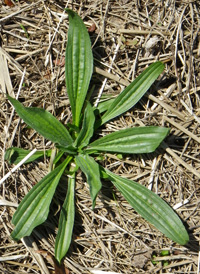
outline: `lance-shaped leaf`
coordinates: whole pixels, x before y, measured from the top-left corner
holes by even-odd
[[[5,154],[4,159],[10,163],[11,164],[17,164],[27,156],[31,151],[32,150],[27,150],[20,148],[14,147],[12,147],[7,149]],[[34,161],[40,158],[44,157],[45,154],[48,158],[49,157],[51,156],[51,150],[46,150],[44,151],[37,151],[23,164],[26,164]]]
[[[122,193],[125,198],[136,211],[143,217],[169,238],[178,243],[184,246],[188,242],[189,238],[188,234],[183,224],[178,216],[169,205],[165,202],[157,195],[153,192],[149,190],[145,187],[135,182],[125,178],[122,178],[115,174],[101,167],[101,175],[105,178],[109,178],[118,190]]]
[[[100,179],[99,165],[97,164],[93,158],[86,154],[87,155],[85,155],[80,154],[75,157],[77,165],[79,165],[81,169],[85,175],[87,179],[87,181],[90,187],[90,195],[92,199],[92,204],[93,208],[95,207],[95,203],[97,195],[102,185]]]
[[[89,35],[87,30],[83,22],[79,16],[71,10],[67,9],[69,17],[69,21],[68,40],[66,50],[66,58],[65,65],[66,81],[67,91],[70,101],[73,119],[74,124],[79,127],[81,114],[82,109],[84,102],[88,89],[90,81],[93,71],[93,57],[91,47],[91,43]]]
[[[59,217],[58,233],[56,237],[55,250],[55,257],[56,259],[59,263],[66,254],[69,248],[71,242],[74,223],[75,211],[74,197],[75,193],[75,173],[70,176],[68,182],[68,188],[67,195],[61,210],[60,219]]]
[[[23,119],[25,123],[35,130],[44,137],[53,142],[61,145],[66,147],[72,144],[73,140],[70,135],[68,131],[64,126],[64,125],[57,120],[52,114],[45,110],[40,108],[30,107],[25,107],[17,100],[16,100],[8,95],[7,96],[8,98],[10,102],[11,102],[19,116]]]
[[[127,111],[135,105],[146,92],[150,87],[152,84],[162,72],[164,69],[164,64],[159,61],[157,62],[152,64],[143,72],[127,87],[124,90],[113,102],[109,108],[106,112],[101,118],[101,120],[97,126],[101,125]]]
[[[79,149],[83,148],[83,147],[88,145],[89,142],[91,137],[93,136],[94,128],[95,117],[94,114],[91,104],[88,101],[87,106],[84,112],[84,115],[82,127],[78,136],[74,144],[74,146],[79,148]]]
[[[49,209],[50,204],[56,188],[61,177],[67,165],[71,159],[69,156],[63,163],[54,170],[47,175],[37,184],[36,184],[24,198],[17,209],[12,218],[12,223],[16,226],[11,235],[13,239],[18,240],[25,236],[29,236],[34,228],[45,221],[48,215]]]
[[[153,127],[143,127],[131,128],[117,131],[107,135],[91,143],[87,149],[86,147],[86,151],[90,152],[91,151],[101,151],[121,153],[149,153],[154,151],[160,144],[167,135],[169,133],[169,129],[162,127],[157,127],[151,126]]]

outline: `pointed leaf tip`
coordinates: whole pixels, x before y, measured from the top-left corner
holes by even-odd
[[[146,70],[141,73],[129,86],[127,86],[113,102],[109,108],[106,112],[101,118],[101,120],[100,124],[102,125],[108,121],[122,114],[127,111],[135,105],[147,91],[151,86],[153,83],[163,71],[164,69],[164,65],[162,62],[158,61],[149,66]]]
[[[169,133],[169,129],[163,127],[149,126],[151,127],[139,127],[124,129],[111,133],[92,142],[85,150],[89,152],[92,151],[98,151],[122,153],[134,154],[149,153],[153,152],[160,144],[167,135]]]
[[[87,30],[81,18],[75,13],[67,8],[67,12],[69,16],[69,21],[68,40],[66,50],[66,59],[65,63],[66,83],[67,91],[70,101],[74,125],[79,127],[81,115],[80,116],[87,93],[90,81],[93,71],[93,58],[90,38]]]
[[[13,239],[18,240],[25,236],[29,236],[34,228],[39,225],[45,221],[48,215],[49,209],[50,204],[56,188],[63,173],[65,169],[71,158],[69,157],[59,166],[51,172],[44,177],[39,183],[34,186],[24,198],[18,207],[12,218],[12,223],[16,226],[11,235]]]
[[[136,211],[144,218],[152,224],[159,230],[169,238],[181,245],[185,245],[188,242],[189,238],[188,234],[183,224],[178,216],[170,206],[156,194],[145,187],[135,182],[125,178],[123,178],[113,173],[106,169],[101,168],[101,172],[103,177],[105,177],[104,172],[106,174],[115,186],[122,194],[125,198]]]
[[[66,147],[72,144],[73,140],[70,135],[68,131],[63,124],[56,119],[52,114],[45,110],[41,108],[29,107],[25,107],[17,100],[16,100],[8,95],[7,96],[8,98],[11,103],[14,107],[20,118],[24,120],[25,123],[35,130],[44,137],[53,142],[61,145]]]
[[[75,189],[75,173],[73,173],[73,175],[69,178],[68,183],[68,189],[66,197],[61,210],[60,219],[59,217],[58,233],[56,237],[55,250],[55,256],[56,260],[60,263],[62,259],[66,254],[70,246],[73,231],[75,214],[75,205],[74,201]]]

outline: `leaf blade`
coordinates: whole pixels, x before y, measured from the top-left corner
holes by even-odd
[[[71,159],[69,156],[63,163],[54,170],[45,176],[39,183],[34,186],[24,198],[17,209],[13,216],[12,223],[16,226],[11,234],[14,240],[18,240],[25,236],[29,236],[34,228],[45,221],[47,217],[49,211],[49,207],[56,188],[63,173],[67,165]]]
[[[75,171],[70,178],[69,176],[68,185],[68,189],[66,197],[64,202],[62,208],[59,220],[58,231],[58,233],[56,237],[55,250],[55,257],[56,259],[59,263],[66,254],[69,248],[71,242],[73,230],[75,214],[75,205],[74,201],[75,189]]]
[[[71,106],[73,121],[74,124],[79,127],[80,120],[80,116],[84,102],[88,89],[90,81],[93,71],[93,57],[91,47],[91,43],[89,35],[87,30],[81,18],[77,14],[67,8],[66,10],[69,16],[69,20],[68,41],[66,49],[66,58],[65,67],[67,92],[68,94]]]
[[[93,136],[94,128],[95,118],[94,114],[93,109],[90,103],[88,102],[85,110],[84,115],[82,127],[78,136],[76,140],[75,141],[74,146],[79,148],[79,149],[83,148],[83,147],[88,145],[89,142],[91,137]]]
[[[183,224],[178,216],[166,202],[153,192],[149,190],[145,187],[135,182],[125,178],[123,178],[113,173],[106,169],[101,168],[102,176],[105,178],[109,178],[118,190],[122,193],[125,198],[138,213],[144,218],[152,224],[159,230],[169,238],[181,245],[185,245],[188,242],[189,238],[188,234]]]
[[[47,139],[55,143],[57,143],[63,146],[68,146],[72,144],[73,140],[70,135],[68,131],[64,126],[64,125],[57,120],[52,114],[45,110],[40,108],[25,107],[18,101],[8,95],[7,96],[8,98],[10,102],[11,102],[19,116],[23,119],[25,123],[34,129],[40,134]]]
[[[92,204],[93,208],[94,208],[97,195],[98,195],[99,189],[100,191],[102,185],[100,179],[99,165],[97,164],[93,158],[86,154],[85,155],[81,154],[80,154],[75,157],[77,165],[79,166],[85,175],[87,179],[87,181],[90,187],[90,195],[92,199]]]
[[[27,150],[20,148],[15,147],[11,147],[6,150],[6,152],[4,158],[6,160],[11,164],[17,164],[26,156],[31,152],[31,150]],[[47,157],[50,157],[51,153],[51,150],[46,150],[44,151],[37,151],[23,164],[26,164],[34,161],[40,158],[44,157],[45,154]]]
[[[100,125],[102,125],[108,121],[118,116],[127,111],[137,103],[150,87],[157,78],[162,72],[164,69],[164,64],[159,61],[152,64],[135,79],[129,86],[125,88],[121,94],[117,97],[106,112],[101,118]]]
[[[167,135],[169,133],[169,129],[160,127],[149,126],[151,127],[142,127],[125,129],[114,132],[96,140],[89,144],[88,148],[84,149],[87,151],[103,151],[110,152],[134,154],[147,153],[153,152],[160,144]]]

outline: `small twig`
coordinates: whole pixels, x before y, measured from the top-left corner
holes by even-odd
[[[69,0],[68,2],[67,0],[67,5],[66,3],[65,8],[62,14],[56,29],[55,30],[55,31],[52,38],[50,42],[47,50],[45,54],[46,59],[45,60],[45,66],[47,66],[49,60],[47,54],[48,56],[48,53],[51,47],[56,35],[63,20],[65,16],[65,11],[66,13],[65,9],[67,8]]]
[[[8,20],[13,17],[14,17],[19,14],[24,12],[25,11],[30,9],[34,6],[35,6],[41,2],[43,1],[41,0],[37,1],[35,4],[33,1],[33,3],[29,5],[29,4],[24,8],[20,9],[13,13],[12,13],[5,17],[1,19],[0,18],[0,23],[4,21]]]
[[[197,273],[198,274],[200,273],[200,247],[199,249],[198,256],[198,260]]]
[[[171,124],[175,127],[179,129],[180,131],[184,132],[187,136],[191,137],[191,138],[199,143],[200,143],[200,138],[192,133],[188,130],[182,126],[171,119],[165,116],[164,119],[165,120]]]
[[[176,205],[173,206],[174,211],[175,210],[181,207],[189,202],[189,199],[185,199],[185,200],[181,202],[176,204]]]
[[[152,164],[152,170],[150,176],[149,182],[148,185],[148,189],[151,190],[152,190],[154,177],[155,170],[156,166],[157,158],[155,157]]]
[[[108,79],[109,78],[105,78],[102,85],[97,98],[95,103],[94,105],[96,108],[99,102],[104,89],[107,81]],[[111,64],[108,70],[108,73],[109,75],[112,68],[113,64],[116,58],[118,50],[119,50],[120,44],[121,43],[118,43],[114,52],[114,56],[113,56]]]
[[[165,149],[167,153],[168,153],[180,163],[178,164],[180,164],[186,168],[187,170],[195,175],[199,178],[200,178],[200,174],[195,168],[188,164],[177,155],[173,150],[169,148],[167,144],[164,141],[161,145],[163,149]]]
[[[198,117],[196,117],[198,116],[194,114],[193,110],[191,110],[185,102],[181,99],[180,101],[181,103],[190,114],[192,116],[193,116],[196,121],[200,124],[200,118]]]
[[[170,35],[170,32],[163,32],[152,30],[143,30],[137,29],[139,30],[135,29],[137,30],[121,29],[120,28],[119,33],[123,34],[132,35],[136,36],[134,35],[150,35],[148,34],[157,35],[161,35],[163,36]]]
[[[24,163],[38,150],[36,148],[34,149],[26,156],[10,171],[0,180],[0,185],[13,173]]]

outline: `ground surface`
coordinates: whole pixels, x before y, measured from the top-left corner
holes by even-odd
[[[66,273],[89,273],[95,269],[131,274],[136,273],[198,273],[198,263],[200,220],[199,216],[200,144],[200,75],[199,70],[200,62],[200,10],[199,1],[168,0],[164,1],[142,0],[50,1],[15,1],[15,6],[0,2],[0,156],[1,160],[0,179],[13,167],[4,160],[5,149],[14,146],[30,149],[47,149],[52,145],[26,126],[18,117],[4,96],[5,92],[19,97],[20,101],[30,106],[43,107],[51,112],[64,123],[71,121],[70,109],[64,81],[64,61],[68,24],[67,16],[63,11],[66,6],[79,13],[87,27],[91,37],[95,62],[95,73],[92,81],[95,85],[94,95],[97,96],[102,88],[104,95],[116,95],[150,64],[157,60],[162,60],[165,64],[165,71],[150,91],[151,95],[145,96],[135,108],[110,123],[105,130],[105,133],[129,126],[152,125],[171,127],[170,135],[156,152],[150,155],[131,156],[127,155],[120,159],[113,155],[109,155],[103,160],[106,167],[116,173],[139,182],[158,194],[173,207],[178,206],[177,212],[186,224],[191,239],[187,246],[183,247],[176,244],[165,237],[136,213],[116,190],[111,190],[110,186],[105,186],[98,198],[95,210],[91,211],[91,202],[87,186],[80,174],[78,177],[76,202],[77,206],[77,215],[75,224],[73,242],[65,262]],[[21,167],[1,185],[0,200],[0,273],[56,273],[51,257],[54,253],[55,231],[57,226],[59,206],[53,205],[47,222],[36,229],[33,235],[16,244],[9,235],[12,231],[11,219],[17,205],[24,196],[48,171],[48,160]],[[58,197],[64,199],[65,188],[61,188]],[[169,251],[166,257],[161,256],[163,250]],[[186,203],[178,208],[180,202]],[[152,263],[154,254],[156,263]]]

